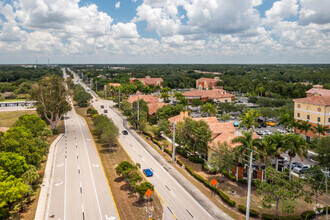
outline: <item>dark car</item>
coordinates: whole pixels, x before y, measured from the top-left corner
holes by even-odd
[[[303,164],[297,162],[293,162],[291,168],[292,166],[292,170],[293,169],[298,166],[301,166],[302,168]],[[291,165],[286,166],[289,168],[290,166]]]
[[[104,105],[99,106],[103,109],[104,107]]]
[[[153,176],[153,172],[149,169],[143,169],[143,173],[148,177],[149,177]]]
[[[104,109],[104,113],[108,113],[107,109]]]
[[[124,135],[128,135],[128,131],[127,130],[123,130],[122,133]]]

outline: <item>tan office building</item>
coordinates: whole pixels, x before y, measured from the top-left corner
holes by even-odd
[[[329,128],[327,131],[326,135],[330,135],[330,90],[323,89],[318,84],[311,89],[307,91],[307,97],[293,100],[294,102],[294,117],[296,120],[307,121],[314,126],[320,124]],[[319,134],[308,131],[306,135],[307,139],[315,137]],[[298,130],[296,132],[304,135],[306,133]]]

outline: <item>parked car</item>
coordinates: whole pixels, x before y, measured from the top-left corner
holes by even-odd
[[[108,113],[107,109],[104,109],[104,113]]]
[[[239,125],[239,123],[237,122],[233,122],[234,127],[238,127]]]
[[[150,177],[153,176],[153,172],[149,169],[143,169],[143,173],[144,173],[146,177]]]
[[[278,157],[278,162],[280,163],[284,163],[288,162],[288,161],[287,157],[281,156]]]
[[[280,133],[285,133],[285,130],[281,129],[277,129],[277,132]]]
[[[260,126],[262,127],[266,127],[268,126],[264,123],[260,123]]]
[[[303,164],[299,165],[293,168],[293,171],[296,173],[302,174],[309,170],[310,169],[310,165],[306,165]]]
[[[268,130],[264,130],[264,131],[267,135],[271,135],[272,133],[272,132]]]
[[[302,164],[297,162],[293,162],[291,167],[292,167],[293,170],[295,167],[299,165],[300,166],[304,165]],[[288,168],[291,166],[288,164],[287,167]]]
[[[128,131],[127,130],[123,130],[122,133],[124,135],[128,135]]]
[[[275,125],[275,123],[271,122],[266,122],[266,126],[267,125],[274,127]]]

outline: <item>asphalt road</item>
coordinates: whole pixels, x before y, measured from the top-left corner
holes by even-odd
[[[149,168],[153,170],[155,176],[147,178],[154,185],[157,192],[163,201],[167,208],[164,209],[164,219],[202,219],[200,220],[209,219],[215,219],[203,206],[186,191],[172,175],[167,172],[164,168],[130,133],[128,135],[124,135],[120,132],[127,129],[124,128],[122,119],[109,107],[113,107],[114,103],[111,101],[98,99],[95,93],[93,96],[93,107],[98,110],[100,114],[104,114],[111,118],[119,129],[120,131],[119,141],[123,147],[135,162],[141,164],[141,169]],[[223,214],[223,219],[231,219],[224,212]],[[108,113],[104,113],[104,109],[108,109]],[[104,108],[99,107],[103,104]],[[84,84],[81,85],[86,88]]]
[[[58,220],[63,219],[73,220],[78,219],[100,219],[111,220],[119,219],[117,211],[104,173],[92,138],[84,119],[79,116],[73,110],[68,112],[64,120],[65,126],[65,134],[63,139],[58,143],[55,151],[55,155],[49,200],[46,213],[47,219],[54,219]]]

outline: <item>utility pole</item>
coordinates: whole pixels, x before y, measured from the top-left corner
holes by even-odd
[[[120,111],[120,88],[119,90],[119,100],[118,105]]]
[[[139,97],[138,95],[137,109],[137,130],[139,130],[139,125],[138,127],[139,123]]]
[[[175,161],[175,120],[174,118],[173,125],[173,133],[172,148],[172,163],[176,162]]]
[[[328,188],[327,183],[328,175],[326,171],[325,175],[326,179],[325,177],[326,192],[326,220],[328,220]]]
[[[97,91],[97,79],[96,81],[96,93]]]
[[[249,220],[250,205],[251,189],[251,176],[252,166],[253,154],[253,150],[251,150],[250,157],[249,165],[248,178],[248,193],[247,197],[246,214],[246,220]]]
[[[107,99],[107,85],[105,85],[105,99]]]

